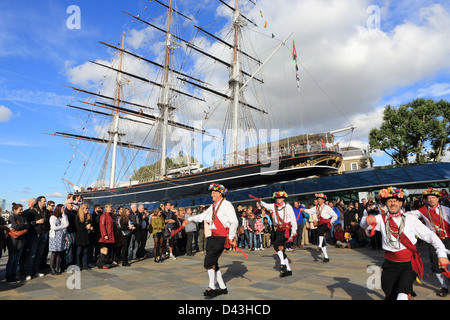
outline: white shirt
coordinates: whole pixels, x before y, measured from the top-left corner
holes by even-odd
[[[414,246],[417,242],[416,236],[430,244],[436,249],[437,255],[440,258],[447,258],[447,254],[450,253],[445,247],[442,242],[433,231],[428,228],[417,218],[410,214],[406,214],[405,226],[403,232],[409,239]],[[384,250],[396,252],[406,249],[401,243],[398,248],[393,247],[387,240],[386,227],[385,223],[381,214],[375,216],[376,222],[375,230],[381,232],[382,236],[382,245]],[[360,225],[366,230],[369,226],[366,220],[368,216],[364,216],[361,221]],[[399,227],[402,219],[401,216],[392,218],[393,220]],[[396,238],[391,234],[391,240],[395,242]],[[387,220],[388,215],[386,217]]]
[[[282,220],[286,223],[291,223],[291,226],[292,234],[296,234],[297,232],[297,221],[295,215],[295,214],[291,205],[285,202],[283,206],[278,206],[278,214]],[[263,201],[261,201],[261,206],[272,211],[274,214],[273,213],[274,224],[279,224],[278,217],[275,211],[275,204],[270,204],[266,203]]]
[[[321,212],[320,217],[324,218],[325,219],[331,219],[330,222],[331,226],[338,218],[338,217],[336,213],[332,208],[327,205],[323,204],[323,208]],[[309,214],[316,214],[316,215],[319,220],[319,214],[320,208],[318,211],[317,208],[321,206],[317,205],[319,206],[315,206],[310,209],[305,209],[304,211]]]
[[[217,217],[225,228],[229,228],[229,239],[232,240],[235,236],[238,225],[238,221],[237,216],[235,210],[233,206],[230,202],[224,199],[217,213]],[[213,208],[214,204],[206,210],[201,214],[190,217],[187,221],[194,222],[211,221],[212,219]]]
[[[68,219],[66,214],[63,214],[61,218],[61,225],[59,226],[56,225],[56,221],[59,219],[57,217],[53,215],[51,216],[49,221],[50,225],[49,237],[54,238],[56,235],[56,231],[64,229],[66,229],[69,225]]]

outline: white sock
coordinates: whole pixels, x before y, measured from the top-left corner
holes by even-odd
[[[220,269],[219,271],[215,272],[216,278],[220,288],[225,290],[226,286],[222,277]]]
[[[284,259],[284,264],[285,264],[288,271],[292,271],[289,264],[288,258]]]
[[[397,297],[397,300],[409,300],[408,297],[408,295],[404,293],[399,293]]]
[[[278,251],[277,253],[279,257],[280,261],[281,264],[284,265],[284,258],[283,253],[282,251]]]
[[[323,236],[319,236],[319,247],[323,247],[322,246],[324,238]]]
[[[214,269],[208,269],[207,271],[209,278],[209,286],[211,289],[215,289],[215,273]]]
[[[326,247],[322,247],[322,251],[325,259],[326,257],[328,259],[327,251]]]
[[[448,289],[447,288],[447,284],[445,280],[444,275],[440,273],[436,273],[435,275],[439,282],[442,288]]]

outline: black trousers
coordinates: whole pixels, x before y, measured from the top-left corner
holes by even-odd
[[[413,296],[417,296],[413,289],[413,284],[415,280],[418,275],[412,268],[411,262],[395,262],[385,259],[382,267],[383,269],[381,277],[381,281],[382,289],[385,294],[385,300],[396,300],[399,293],[411,294]]]
[[[192,244],[194,237],[195,232],[193,231],[191,232],[186,232],[187,239],[186,242],[186,251],[188,254],[192,254]]]
[[[224,246],[226,242],[226,237],[220,237],[212,236],[208,238],[208,243],[206,251],[206,253],[204,261],[204,268],[208,270],[214,268],[215,271],[218,271],[220,269],[218,264],[218,260],[224,250]]]
[[[434,273],[442,273],[442,270],[439,268],[438,263],[438,258],[436,252],[436,251],[432,245],[430,243],[429,245],[429,253],[431,265],[431,268]],[[442,239],[442,241],[444,245],[447,250],[450,250],[450,238],[445,238],[447,239]]]
[[[281,231],[277,230],[275,233],[275,238],[273,243],[273,247],[275,251],[276,252],[280,251],[279,248],[281,245],[283,248],[282,250],[283,254],[283,258],[286,259],[287,257],[285,253],[287,237],[286,239],[285,235],[285,231]]]

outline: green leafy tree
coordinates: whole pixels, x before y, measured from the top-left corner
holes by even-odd
[[[156,163],[149,165],[141,167],[137,170],[136,170],[134,174],[131,178],[131,180],[143,181],[147,181],[152,178],[159,176],[160,172],[160,163],[156,161]],[[181,156],[181,155],[177,158],[166,158],[166,168],[169,169],[181,167],[186,166],[190,163],[196,163],[198,162],[195,158],[191,156],[190,161],[187,156]]]
[[[445,153],[447,147],[450,143],[450,106],[449,102],[442,100],[437,102],[433,100],[417,99],[407,104],[394,108],[388,104],[384,111],[383,122],[379,129],[375,128],[370,131],[369,136],[369,145],[371,151],[382,150],[387,154],[398,164],[408,164],[409,158],[414,157],[416,163],[422,163],[432,161],[439,162]]]

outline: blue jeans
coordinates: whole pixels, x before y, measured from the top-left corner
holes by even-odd
[[[243,247],[241,248],[245,248],[249,243],[248,238],[248,230],[244,230],[244,234],[238,236],[240,237],[238,237],[239,241],[238,246]]]
[[[257,234],[255,233],[256,246],[254,247],[259,248],[261,248],[262,242],[263,244],[263,238],[262,240],[263,234]]]
[[[139,248],[138,236],[137,238],[136,235],[136,230],[132,235],[131,237],[129,249],[128,261],[130,261],[137,258],[136,255]]]
[[[47,243],[48,238],[48,234],[44,234],[40,235],[33,235],[28,238],[29,243],[28,248],[27,266],[26,275],[33,275],[39,272],[41,259]]]
[[[88,253],[89,245],[79,245],[78,247],[77,245],[76,260],[76,265],[81,269],[83,269],[87,268],[88,262]]]
[[[8,236],[6,243],[7,244],[8,252],[8,259],[6,267],[6,280],[12,280],[16,277],[19,260],[21,256],[25,239],[14,239],[10,236]]]
[[[255,236],[255,232],[251,231],[248,232],[249,238],[249,247],[250,249],[255,248],[255,242],[256,238]]]

